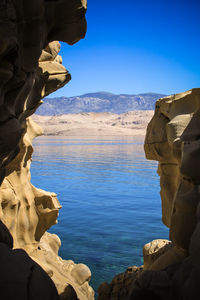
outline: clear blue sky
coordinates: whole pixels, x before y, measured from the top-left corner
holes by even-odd
[[[61,54],[63,58],[63,63],[70,72],[72,76],[72,80],[63,88],[50,96],[68,96],[79,95],[90,92],[105,91],[116,93],[121,93],[134,94],[146,92],[155,92],[167,94],[182,92],[195,87],[200,87],[200,0],[181,1],[161,0],[157,1],[149,0],[88,0],[88,8],[86,16],[88,25],[87,33],[85,39],[72,46],[62,43]]]

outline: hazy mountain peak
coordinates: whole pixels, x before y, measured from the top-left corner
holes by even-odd
[[[166,95],[154,93],[146,93],[135,95],[121,94],[117,95],[112,93],[107,92],[103,92],[89,93],[83,95],[71,97],[65,97],[47,98],[43,99],[44,103],[37,109],[37,114],[42,115],[49,115],[70,114],[86,112],[110,112],[119,114],[124,113],[129,111],[140,110],[153,110],[155,105],[156,100],[165,96]]]
[[[87,93],[80,96],[81,97],[88,97],[101,98],[113,96],[114,94],[109,92],[101,91],[99,92],[91,93]]]

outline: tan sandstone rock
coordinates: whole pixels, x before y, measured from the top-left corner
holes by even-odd
[[[154,116],[148,127],[145,143],[145,151],[148,159],[154,159],[159,161],[159,167],[158,172],[160,176],[161,186],[161,194],[163,211],[162,213],[164,223],[170,227],[170,235],[173,241],[176,246],[188,250],[190,239],[196,225],[196,212],[199,196],[198,184],[200,179],[198,169],[198,153],[200,148],[199,139],[199,135],[200,131],[196,128],[194,120],[198,120],[197,116],[200,108],[200,89],[194,89],[183,93],[171,96],[158,100],[156,106],[156,111]],[[159,139],[156,128],[160,123],[158,119],[158,115],[165,119],[165,123],[163,126],[163,138]],[[191,134],[191,123],[193,123],[193,134]]]
[[[166,225],[170,227],[170,237],[174,245],[172,249],[167,251],[164,255],[160,256],[151,267],[153,269],[160,269],[175,264],[179,264],[180,266],[171,279],[171,294],[169,299],[198,299],[200,295],[198,279],[200,275],[199,270],[199,251],[200,247],[199,238],[200,232],[198,211],[200,195],[199,185],[200,181],[199,171],[200,137],[200,131],[199,126],[200,118],[200,89],[193,89],[184,93],[178,94],[161,99],[157,101],[155,114],[148,127],[145,143],[146,158],[158,160],[159,164],[158,172],[160,176],[163,220]],[[159,134],[156,129],[160,124],[157,115],[159,115],[166,120],[163,129],[163,138],[158,138]],[[165,156],[168,152],[168,157]]]
[[[40,103],[41,98],[65,84],[70,80],[70,76],[67,70],[60,64],[61,60],[57,56],[59,49],[58,43],[53,41],[60,40],[72,44],[84,37],[86,30],[86,22],[85,17],[86,5],[86,1],[76,0],[52,1],[39,0],[31,1],[14,0],[14,1],[9,0],[1,2],[0,11],[1,22],[0,31],[0,77],[1,81],[0,86],[0,174],[1,182],[4,176],[5,167],[13,158],[19,150],[18,145],[23,132],[23,121],[35,111]],[[38,61],[41,54],[40,65],[38,67]]]
[[[86,10],[86,1],[76,0],[50,1],[41,0],[29,1],[7,0],[0,3],[0,15],[1,19],[0,30],[0,158],[0,217],[2,222],[0,228],[0,256],[1,260],[0,283],[0,298],[9,300],[14,299],[58,299],[58,291],[61,299],[76,299],[85,300],[94,298],[94,292],[88,283],[91,276],[89,269],[82,264],[78,265],[71,261],[64,261],[57,255],[61,242],[57,236],[47,233],[47,229],[57,223],[58,212],[61,206],[55,194],[51,192],[46,192],[31,185],[30,167],[32,152],[32,139],[36,136],[42,134],[42,130],[28,117],[34,113],[37,108],[42,102],[42,98],[66,84],[71,78],[70,74],[62,64],[62,59],[58,54],[60,47],[59,40],[72,44],[84,37],[86,30],[85,14]],[[56,289],[52,281],[56,284]],[[14,250],[18,248],[22,250]]]
[[[41,128],[29,118],[26,120],[26,132],[20,144],[20,152],[15,158],[7,167],[7,175],[0,188],[1,219],[9,230],[13,237],[14,243],[14,248],[20,248],[25,249],[28,254],[42,267],[55,283],[59,293],[63,299],[68,299],[72,289],[79,299],[93,299],[94,293],[92,289],[88,284],[91,277],[91,273],[87,266],[80,264],[76,265],[73,261],[67,261],[63,260],[58,256],[58,252],[61,242],[58,237],[47,232],[50,227],[57,223],[58,212],[61,207],[55,193],[48,192],[38,189],[31,184],[30,166],[33,149],[32,146],[32,139],[42,132]]]
[[[159,162],[158,169],[158,173],[160,176],[160,181],[162,204],[162,219],[165,225],[170,228],[170,237],[171,241],[161,240],[155,240],[145,245],[143,250],[144,260],[144,270],[137,276],[134,279],[128,287],[125,298],[121,295],[120,290],[121,283],[115,280],[115,285],[113,288],[113,283],[109,284],[105,284],[100,287],[100,299],[116,299],[139,300],[144,299],[181,300],[200,299],[200,287],[199,283],[200,273],[200,180],[199,169],[200,159],[200,89],[193,89],[184,93],[174,95],[157,100],[155,113],[148,126],[144,146],[147,159],[157,160]],[[116,291],[113,297],[113,290]]]
[[[154,262],[162,255],[172,247],[172,243],[170,241],[166,240],[158,239],[159,240],[154,240],[151,242],[145,245],[144,244],[143,251],[144,265],[144,269],[150,269]]]

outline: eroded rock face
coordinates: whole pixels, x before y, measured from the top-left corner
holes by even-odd
[[[157,160],[159,163],[158,172],[160,176],[161,185],[162,213],[163,222],[170,228],[170,237],[177,252],[182,253],[182,260],[176,261],[181,265],[172,280],[175,292],[170,296],[174,299],[177,295],[182,299],[198,299],[200,295],[198,280],[200,275],[199,270],[199,257],[200,241],[198,237],[200,236],[199,226],[200,222],[198,211],[200,206],[200,192],[199,188],[200,180],[199,170],[200,138],[200,89],[193,89],[184,93],[178,94],[157,100],[155,114],[148,127],[145,144],[145,150],[147,158]],[[168,265],[176,262],[168,255],[161,260],[168,260]],[[156,130],[159,126],[159,130]]]
[[[94,294],[93,290],[89,285],[91,273],[87,266],[80,264],[75,264],[72,260],[67,261],[58,256],[58,252],[61,242],[58,236],[48,233],[47,230],[53,225],[57,223],[58,212],[61,206],[56,196],[56,194],[39,189],[35,187],[31,184],[31,176],[30,171],[31,159],[33,150],[32,145],[32,139],[37,136],[42,134],[42,129],[28,117],[25,123],[25,133],[22,138],[19,146],[20,150],[18,154],[13,161],[8,164],[6,170],[6,176],[0,188],[0,211],[1,221],[6,225],[13,238],[6,233],[4,227],[0,228],[0,241],[14,249],[19,248],[23,249],[27,252],[19,252],[23,254],[18,256],[14,250],[12,258],[12,250],[6,255],[6,247],[3,248],[2,259],[7,255],[11,257],[11,261],[15,262],[15,259],[21,258],[22,268],[23,273],[23,264],[27,263],[31,266],[23,276],[22,286],[29,283],[27,276],[29,276],[33,265],[36,269],[40,270],[39,265],[43,268],[56,285],[58,292],[62,299],[78,299],[85,300],[94,298]],[[48,283],[47,279],[47,283],[53,290],[53,284]],[[13,277],[11,281],[16,281],[18,277]],[[0,273],[0,286],[3,285]],[[35,261],[31,263],[30,257],[28,260],[28,255]],[[4,267],[6,271],[7,262]]]
[[[34,261],[33,261],[23,249],[12,250],[13,246],[13,239],[10,233],[5,225],[0,221],[0,228],[1,232],[0,237],[0,262],[1,266],[0,279],[0,285],[1,289],[0,293],[1,299],[31,299],[29,300],[38,299],[47,299],[58,300],[59,298],[57,290],[55,286],[50,278],[46,272]]]
[[[200,89],[194,89],[187,92],[163,98],[157,101],[156,106],[155,114],[148,127],[145,143],[145,150],[147,158],[157,160],[159,163],[158,172],[160,176],[161,186],[161,195],[163,211],[162,213],[163,221],[170,229],[170,236],[174,244],[178,247],[188,250],[190,242],[191,236],[197,224],[197,218],[196,213],[199,200],[199,186],[200,178],[198,165],[199,163],[198,157],[200,149],[199,144],[200,132],[199,127],[200,93]]]
[[[170,237],[171,241],[163,240],[156,240],[145,245],[143,250],[144,262],[143,270],[139,275],[135,276],[128,287],[126,298],[120,294],[119,288],[121,285],[120,279],[117,283],[116,276],[111,284],[105,284],[100,287],[99,300],[103,300],[105,294],[107,299],[116,299],[139,300],[144,299],[181,300],[200,299],[200,293],[199,283],[200,273],[200,174],[200,158],[200,89],[193,89],[184,93],[174,95],[157,100],[155,113],[148,127],[145,142],[145,152],[148,159],[159,161],[158,170],[160,177],[160,181],[162,205],[162,219],[164,224],[170,228]],[[116,290],[117,294],[113,295]]]
[[[85,18],[86,6],[86,0],[37,0],[33,1],[13,0],[1,1],[0,8],[1,23],[0,28],[0,185],[0,218],[2,222],[0,228],[0,249],[1,255],[0,288],[0,299],[58,299],[58,291],[61,299],[93,299],[94,293],[88,283],[92,274],[86,265],[63,260],[57,255],[61,242],[57,236],[47,233],[47,229],[57,222],[58,212],[61,206],[55,194],[50,192],[46,192],[31,185],[30,167],[32,152],[32,139],[42,133],[42,129],[29,118],[41,103],[41,99],[64,85],[72,78],[62,63],[62,59],[58,54],[61,45],[56,40],[64,41],[71,45],[84,37],[86,30],[86,22]],[[18,248],[22,250],[11,250]],[[53,280],[57,288],[53,285]]]
[[[127,269],[124,273],[119,274],[115,276],[110,284],[106,283],[101,284],[98,290],[98,300],[108,300],[113,299],[111,300],[116,300],[120,299],[121,300],[125,300],[129,299],[131,292],[131,290],[135,283],[137,279],[141,274],[144,268],[140,267],[132,266]]]
[[[40,99],[65,84],[70,80],[70,76],[66,69],[60,63],[60,58],[57,57],[59,46],[54,42],[48,46],[50,42],[57,40],[63,41],[72,44],[84,37],[86,29],[85,13],[86,9],[86,0],[54,0],[50,1],[42,0],[27,1],[19,0],[8,0],[0,2],[0,16],[1,20],[0,31],[0,181],[4,179],[5,167],[13,158],[19,150],[18,145],[24,131],[23,124],[24,120],[34,112],[40,104]],[[40,66],[37,65],[40,56]]]

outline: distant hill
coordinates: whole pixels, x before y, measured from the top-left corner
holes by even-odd
[[[90,112],[88,113],[84,112],[77,114],[66,114],[54,116],[49,116],[33,115],[32,117],[34,121],[44,129],[44,135],[79,136],[83,137],[94,136],[145,136],[146,130],[147,125],[151,119],[154,113],[152,110],[139,110],[135,111],[132,111],[121,114],[116,114],[108,112]]]
[[[90,93],[79,96],[69,97],[45,98],[43,104],[38,108],[37,113],[39,115],[50,115],[71,114],[85,112],[110,112],[119,114],[135,110],[154,110],[156,100],[160,98],[165,97],[167,95],[152,93],[147,93],[135,95],[122,94],[118,95],[110,93],[104,92],[99,92],[97,93]]]

